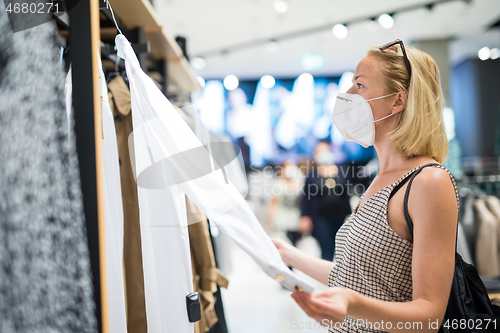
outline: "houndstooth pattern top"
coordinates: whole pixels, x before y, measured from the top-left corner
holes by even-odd
[[[336,235],[335,264],[329,275],[328,286],[349,288],[367,296],[386,301],[399,302],[412,301],[412,280],[411,269],[413,244],[402,238],[392,230],[387,221],[387,208],[390,195],[397,185],[410,176],[420,167],[417,167],[406,174],[396,182],[384,188],[375,194],[353,212],[340,229]],[[383,332],[383,331],[363,326],[352,317],[346,316],[343,322],[336,325],[331,325],[329,332]],[[449,173],[456,192],[457,190],[455,180],[449,171],[442,166],[436,165]]]

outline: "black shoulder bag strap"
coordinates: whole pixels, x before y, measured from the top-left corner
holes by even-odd
[[[410,180],[412,174],[417,171],[418,170],[414,170],[413,173],[411,173],[410,172],[406,178],[405,178],[399,183],[395,186],[391,192],[388,200],[390,200],[399,190],[400,189]]]
[[[433,166],[440,166],[440,164],[435,163],[431,163],[422,166],[414,172],[414,173],[409,180],[409,182],[405,192],[403,210],[404,208],[404,213],[405,219],[410,235],[412,241],[413,243],[413,225],[408,209],[408,203],[411,185],[416,176],[426,167]],[[457,226],[457,235],[458,233],[458,224]]]
[[[497,312],[497,316],[499,310],[491,304],[488,293],[475,268],[471,265],[464,262],[461,258],[462,265],[463,271],[467,278],[484,296],[487,302],[492,309]],[[398,185],[397,189],[398,189],[405,184],[409,178],[409,182],[405,192],[404,203],[404,214],[406,223],[409,230],[412,241],[413,243],[413,225],[408,209],[408,202],[411,185],[415,177],[421,172],[423,168],[430,166],[441,166],[437,163],[433,163],[422,166],[414,172],[414,174],[410,177],[408,177]],[[457,252],[458,228],[458,220],[457,222],[456,236],[455,249],[455,257],[460,256]]]

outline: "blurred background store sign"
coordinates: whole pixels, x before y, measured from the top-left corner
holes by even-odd
[[[319,54],[314,54],[306,53],[302,58],[301,65],[302,63],[302,68],[305,70],[311,70],[320,69],[324,65],[324,61],[323,57]]]

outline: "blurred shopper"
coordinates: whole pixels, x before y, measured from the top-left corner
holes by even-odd
[[[365,147],[373,145],[379,158],[379,172],[363,196],[355,211],[338,231],[335,263],[310,257],[280,240],[274,240],[284,261],[330,287],[312,295],[294,292],[292,296],[305,312],[317,321],[330,323],[330,332],[352,332],[393,331],[402,323],[421,323],[420,328],[411,331],[436,332],[443,321],[449,300],[455,265],[455,247],[458,213],[455,181],[449,172],[438,163],[444,163],[448,148],[442,114],[443,98],[437,65],[429,55],[415,48],[405,47],[399,39],[384,46],[371,49],[358,65],[354,74],[353,85],[346,94],[339,94],[333,112],[333,121],[345,139],[357,142]],[[379,324],[377,331],[359,324],[357,320]],[[436,323],[433,327],[427,323]]]
[[[335,237],[337,232],[342,225],[345,219],[351,212],[347,183],[340,173],[338,168],[334,163],[334,156],[330,149],[329,143],[321,142],[316,146],[314,157],[313,166],[307,176],[304,187],[304,193],[301,204],[301,214],[300,229],[305,232],[312,229],[312,234],[317,240],[320,246],[322,259],[333,261],[335,246]]]
[[[302,237],[302,233],[299,228],[300,216],[300,204],[301,192],[304,182],[304,178],[296,164],[293,160],[286,160],[281,167],[277,167],[277,177],[274,182],[272,188],[272,198],[269,207],[269,220],[272,227],[275,231],[285,233],[293,246],[296,246],[297,241]]]

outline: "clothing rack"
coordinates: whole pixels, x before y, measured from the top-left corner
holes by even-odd
[[[476,196],[480,196],[493,195],[500,197],[500,175],[488,175],[484,176],[480,175],[478,176],[464,176],[459,182],[458,180],[458,185],[465,188],[470,187],[474,190]]]
[[[79,162],[84,211],[87,229],[87,235],[91,264],[98,328],[98,332],[107,333],[107,310],[105,265],[104,240],[104,209],[102,167],[102,150],[100,137],[102,136],[101,108],[99,90],[98,74],[96,49],[100,46],[99,41],[99,10],[97,0],[80,1],[69,13],[69,40],[72,50],[70,54],[70,59],[72,66],[72,73],[73,91],[79,92],[73,95],[73,103],[75,126],[76,146]]]
[[[500,159],[492,157],[470,156],[468,157],[463,157],[461,165],[463,170],[464,174],[474,176],[479,176],[498,175],[500,172]]]
[[[102,126],[101,103],[99,88],[98,56],[96,50],[100,50],[101,55],[105,58],[117,60],[114,48],[114,39],[117,34],[117,25],[121,31],[132,43],[143,69],[153,68],[163,76],[163,90],[166,95],[170,78],[181,90],[190,92],[201,89],[200,85],[176,41],[165,33],[157,21],[153,6],[146,0],[113,0],[111,3],[117,23],[108,8],[108,0],[82,0],[66,13],[52,14],[59,29],[59,34],[66,38],[67,51],[70,47],[72,52],[65,52],[72,66],[72,75],[73,91],[78,93],[73,94],[74,125],[84,209],[91,266],[98,332],[108,333],[108,308],[106,286],[105,263],[104,212],[102,162]],[[105,43],[101,49],[101,42]]]
[[[490,175],[484,176],[480,175],[482,176],[464,176],[460,181],[464,183],[464,184],[473,183],[489,183],[500,182],[500,175]]]

